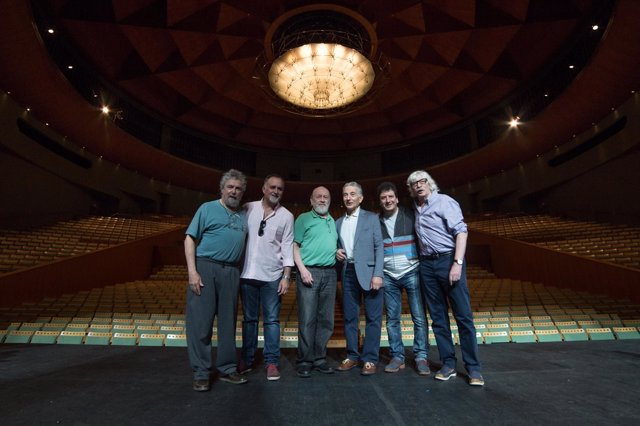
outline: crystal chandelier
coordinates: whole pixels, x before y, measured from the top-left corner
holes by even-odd
[[[375,76],[372,64],[367,58],[356,50],[339,44],[313,43],[297,47],[286,52],[275,60],[271,66],[269,73],[269,82],[272,89],[279,97],[298,106],[313,109],[327,109],[338,108],[356,101],[366,94],[372,86]]]
[[[329,116],[347,113],[366,104],[376,90],[388,76],[388,71],[380,58],[373,60],[376,52],[377,38],[374,29],[368,21],[350,9],[334,5],[323,4],[307,6],[287,12],[273,23],[265,39],[265,52],[263,60],[258,63],[259,74],[256,78],[267,81],[268,85],[262,86],[277,106],[294,113],[311,116]]]

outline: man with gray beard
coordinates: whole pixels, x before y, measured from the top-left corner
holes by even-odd
[[[234,384],[246,383],[247,379],[237,373],[235,340],[239,278],[238,264],[244,251],[247,228],[246,212],[239,205],[246,188],[246,177],[239,171],[231,169],[222,176],[220,183],[221,198],[201,205],[186,231],[184,246],[188,272],[186,319],[187,344],[190,363],[193,371],[193,390],[198,391],[208,391],[210,387],[210,376],[212,365],[211,343],[213,322],[217,314],[218,344],[216,364],[220,380]]]
[[[326,358],[326,346],[333,332],[337,274],[335,268],[335,256],[338,238],[334,220],[328,213],[331,199],[328,188],[320,186],[313,190],[310,200],[312,210],[300,215],[294,223],[294,260],[298,271],[296,280],[299,326],[297,360],[297,375],[302,378],[310,378],[312,369],[324,374],[330,374],[335,371],[328,364]]]

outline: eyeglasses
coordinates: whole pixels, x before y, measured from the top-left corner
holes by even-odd
[[[259,229],[258,232],[258,236],[260,237],[264,235],[264,229],[266,225],[266,220],[262,220],[260,223]]]
[[[427,183],[427,179],[421,179],[406,185],[412,188],[415,188],[423,184],[425,184]]]

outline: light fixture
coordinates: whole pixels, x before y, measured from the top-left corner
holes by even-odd
[[[593,24],[595,25],[592,25],[592,30],[596,31],[597,29],[598,31],[599,27],[597,24]]]
[[[513,117],[510,121],[510,127],[516,127],[520,124],[518,115],[517,117]]]
[[[263,58],[258,63],[256,79],[261,82],[261,86],[277,106],[290,112],[310,116],[332,116],[348,113],[369,103],[388,79],[389,75],[386,62],[377,53],[377,37],[372,25],[364,18],[350,9],[335,5],[321,4],[307,6],[291,10],[274,21],[265,38],[265,50]]]
[[[110,110],[108,106],[105,105],[101,107],[101,109],[102,113],[107,114],[109,114]]]

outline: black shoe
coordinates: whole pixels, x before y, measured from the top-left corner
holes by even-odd
[[[298,377],[304,378],[308,378],[311,377],[311,368],[308,366],[303,366],[299,368],[298,367],[297,373]]]
[[[327,362],[324,362],[324,363],[314,366],[313,369],[320,372],[320,373],[327,374],[332,374],[334,373],[334,369],[333,368],[329,366]]]
[[[222,381],[233,384],[244,384],[248,382],[248,380],[246,377],[242,376],[236,372],[233,372],[233,373],[222,375],[218,378]]]

